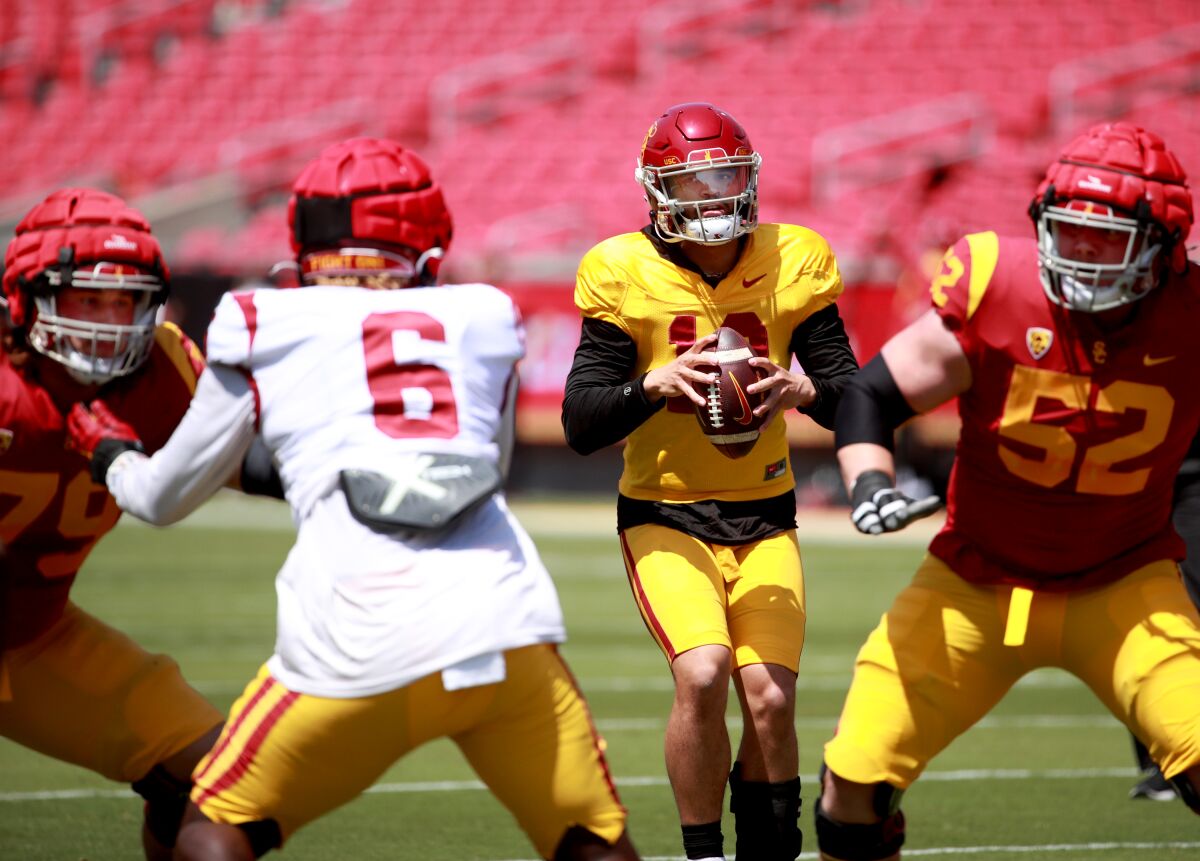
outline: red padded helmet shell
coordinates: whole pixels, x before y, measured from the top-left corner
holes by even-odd
[[[1120,122],[1098,124],[1068,144],[1048,170],[1036,193],[1033,209],[1052,204],[1046,197],[1052,187],[1055,201],[1081,199],[1107,204],[1132,215],[1147,218],[1163,227],[1166,241],[1172,244],[1172,266],[1181,268],[1186,254],[1184,243],[1194,220],[1192,198],[1185,173],[1178,159],[1158,136],[1135,125]]]
[[[3,290],[13,324],[21,328],[32,323],[33,309],[29,288],[51,267],[67,263],[73,268],[81,264],[105,261],[134,265],[158,276],[165,286],[170,277],[160,246],[144,216],[116,195],[90,188],[64,188],[53,193],[30,210],[17,226],[6,251]],[[158,294],[165,300],[165,290]]]
[[[743,127],[732,116],[708,103],[696,102],[676,105],[667,109],[652,123],[643,141],[634,178],[642,185],[650,209],[650,220],[660,239],[667,242],[691,241],[706,244],[722,244],[752,232],[758,225],[757,180],[761,157],[756,153]],[[739,180],[740,186],[732,184],[732,178]]]
[[[292,249],[298,255],[305,249],[334,247],[348,241],[406,246],[422,253],[437,246],[446,251],[452,237],[452,222],[440,189],[422,158],[391,140],[372,138],[357,138],[330,145],[305,167],[294,184],[288,210]]]
[[[703,159],[707,157],[751,155],[754,150],[747,134],[739,122],[729,114],[708,103],[696,102],[676,105],[667,109],[651,126],[643,143],[639,164],[643,166],[665,167]]]

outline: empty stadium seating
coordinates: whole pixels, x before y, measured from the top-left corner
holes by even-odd
[[[1200,96],[1200,7],[1192,0],[1134,4],[1113,0],[1065,0],[1052,6],[1033,0],[809,0],[715,0],[685,4],[624,0],[369,3],[364,0],[23,0],[0,19],[0,123],[6,141],[0,167],[0,221],[10,221],[53,186],[88,181],[133,197],[216,174],[234,176],[242,215],[232,222],[187,224],[166,236],[174,266],[252,275],[287,252],[281,201],[296,169],[325,143],[354,134],[393,135],[430,159],[449,196],[458,228],[451,264],[474,276],[502,271],[562,278],[583,248],[607,234],[638,228],[645,209],[632,176],[638,145],[650,120],[669,103],[701,99],[721,104],[745,122],[763,156],[763,218],[809,222],[828,235],[851,273],[906,266],[950,233],[984,227],[1028,231],[1023,212],[1036,173],[1063,138],[1100,116],[1128,116],[1160,131],[1194,171],[1200,169]]]

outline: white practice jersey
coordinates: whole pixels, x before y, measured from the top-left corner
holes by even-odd
[[[524,355],[521,325],[511,298],[489,285],[472,284],[384,291],[339,287],[309,287],[228,294],[219,302],[207,336],[208,363],[242,369],[251,374],[258,392],[261,436],[274,454],[290,505],[300,519],[335,484],[342,469],[384,469],[388,458],[400,452],[444,452],[498,459],[497,440],[515,363]]]
[[[389,690],[477,656],[540,642],[565,640],[557,593],[532,543],[498,493],[444,530],[407,538],[374,531],[353,518],[338,484],[339,471],[350,468],[387,472],[389,461],[411,453],[454,453],[499,460],[515,365],[523,354],[521,322],[511,299],[491,286],[475,284],[383,291],[346,287],[308,287],[227,294],[218,305],[207,339],[209,365],[187,416],[166,447],[150,459],[120,459],[109,472],[109,486],[121,507],[150,520],[175,519],[185,510],[161,517],[163,488],[175,486],[174,497],[206,495],[240,464],[255,420],[276,462],[298,530],[296,543],[277,577],[278,631],[270,671],[291,690],[331,697],[362,696]]]

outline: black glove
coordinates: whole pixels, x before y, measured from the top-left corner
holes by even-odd
[[[858,476],[851,490],[852,521],[857,529],[864,534],[878,534],[898,531],[913,521],[928,516],[941,508],[942,502],[936,495],[919,500],[913,500],[893,486],[893,479],[880,470],[868,470]]]

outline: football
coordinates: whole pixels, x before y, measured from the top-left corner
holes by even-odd
[[[759,379],[762,374],[749,363],[749,359],[757,355],[746,339],[734,329],[727,327],[716,329],[717,341],[706,350],[716,354],[716,367],[719,374],[718,382],[697,389],[706,400],[705,406],[696,408],[697,419],[705,436],[722,454],[734,459],[744,457],[752,450],[758,439],[764,417],[753,415],[753,409],[762,402],[763,395],[746,393],[746,387]]]

